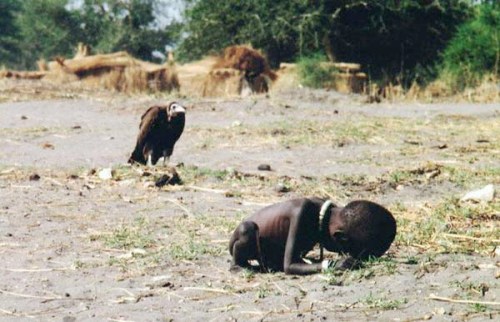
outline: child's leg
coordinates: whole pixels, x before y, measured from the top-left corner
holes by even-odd
[[[236,271],[242,268],[253,268],[248,261],[254,259],[259,260],[259,264],[262,268],[259,240],[259,230],[257,225],[251,221],[244,221],[235,230],[230,241],[229,250],[232,256],[231,266],[230,271]]]

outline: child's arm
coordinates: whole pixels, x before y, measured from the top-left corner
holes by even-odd
[[[304,262],[301,257],[301,253],[309,251],[311,246],[316,241],[307,240],[311,235],[309,230],[317,229],[315,225],[310,223],[308,213],[319,211],[318,205],[308,199],[293,211],[295,212],[290,218],[290,224],[285,248],[284,261],[283,265],[285,274],[304,275],[318,273],[328,267],[322,267],[328,264],[326,263],[317,263],[309,264]]]

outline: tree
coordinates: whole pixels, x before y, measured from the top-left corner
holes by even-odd
[[[281,61],[290,61],[317,53],[321,53],[332,60],[362,63],[373,78],[391,81],[398,80],[406,84],[408,80],[415,77],[420,70],[424,70],[433,64],[458,26],[469,17],[469,5],[459,0],[283,0],[250,0],[246,1],[232,0],[221,1],[215,0],[193,0],[186,12],[186,36],[179,49],[180,54],[189,59],[198,58],[207,53],[217,51],[229,45],[247,43],[264,50],[273,66],[277,66]]]
[[[18,40],[19,36],[19,31],[15,23],[15,14],[20,10],[21,4],[19,0],[4,0],[0,2],[0,31],[1,29],[0,38],[0,64],[10,64],[18,62],[18,57],[17,53],[19,52]]]
[[[443,54],[442,74],[450,76],[451,85],[456,89],[461,90],[467,86],[473,86],[477,85],[485,74],[490,74],[498,78],[500,75],[500,3],[496,2],[484,1],[484,3],[476,7],[476,13],[475,17],[460,27],[458,31],[449,44]]]
[[[414,1],[410,0],[393,1],[389,0],[380,0],[368,2],[358,2],[338,9],[332,22],[329,37],[338,59],[346,61],[354,61],[362,64],[368,71],[371,77],[386,82],[398,82],[408,86],[414,80],[425,81],[422,72],[432,70],[440,55],[459,26],[471,16],[470,7],[463,2],[454,0],[431,1],[427,0]]]
[[[82,32],[85,36],[83,41],[90,45],[98,52],[111,52],[120,50],[124,50],[136,57],[147,60],[154,60],[153,51],[165,52],[165,46],[173,43],[176,35],[176,28],[177,24],[175,22],[162,29],[154,28],[155,17],[153,13],[154,6],[157,1],[153,0],[131,0],[127,1],[119,0],[85,0],[79,11],[81,23]]]
[[[46,0],[42,1],[34,0],[26,0],[22,2],[22,6],[18,16],[16,22],[20,30],[20,41],[22,64],[26,67],[34,67],[36,60],[42,58],[47,59],[51,59],[55,56],[67,56],[72,54],[75,44],[82,40],[79,30],[79,21],[76,15],[66,9],[67,0]]]
[[[173,23],[163,28],[155,27],[153,9],[159,0],[86,0],[80,5],[74,6],[70,0],[2,0],[1,5],[17,3],[19,8],[14,24],[11,18],[15,15],[4,15],[0,22],[19,31],[18,35],[20,52],[4,45],[10,39],[0,35],[3,50],[11,56],[9,60],[19,57],[24,68],[34,68],[36,60],[42,58],[50,60],[57,56],[72,56],[78,43],[82,42],[92,47],[95,52],[105,53],[124,50],[136,57],[147,60],[154,60],[153,51],[165,52],[165,45],[172,44],[176,36],[177,24]],[[15,31],[10,31],[7,35],[13,35]],[[0,50],[0,56],[4,51]]]
[[[208,53],[213,52],[230,45],[248,43],[265,51],[272,65],[276,65],[283,61],[291,60],[299,54],[303,54],[318,50],[321,46],[321,36],[317,30],[321,6],[317,4],[310,5],[309,1],[267,0],[250,0],[246,1],[230,0],[226,1],[210,0],[201,0],[193,2],[186,12],[186,20],[185,31],[188,35],[181,44],[179,50],[179,55],[186,59],[196,59]]]

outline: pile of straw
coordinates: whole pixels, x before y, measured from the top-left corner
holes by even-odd
[[[89,48],[80,44],[76,56],[71,59],[58,58],[48,63],[41,61],[37,62],[40,71],[13,71],[5,70],[0,73],[0,77],[27,79],[39,79],[56,84],[63,84],[71,82],[79,82],[85,87],[110,89],[123,92],[166,91],[179,90],[180,85],[173,61],[160,65],[147,62],[136,59],[125,52],[119,52],[108,54],[89,55]]]

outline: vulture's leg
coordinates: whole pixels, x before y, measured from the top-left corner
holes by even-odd
[[[163,164],[164,168],[166,166],[168,166],[170,157],[168,156],[164,156],[163,160]]]
[[[169,161],[170,157],[169,152],[168,150],[165,150],[162,152],[163,156],[163,167],[168,166]],[[170,153],[171,155],[171,152]]]

